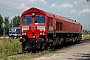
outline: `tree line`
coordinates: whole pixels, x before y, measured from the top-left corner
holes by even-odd
[[[19,27],[20,23],[20,16],[18,15],[19,16],[14,16],[11,21],[10,21],[9,17],[2,17],[1,13],[0,15],[0,36],[4,35],[8,35],[9,31],[9,28],[14,27]]]

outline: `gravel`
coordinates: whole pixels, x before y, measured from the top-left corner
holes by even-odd
[[[56,53],[47,54],[39,57],[37,57],[30,60],[90,60],[90,40],[86,40],[88,41],[84,41],[79,44],[76,44],[64,47],[54,52],[58,52]]]

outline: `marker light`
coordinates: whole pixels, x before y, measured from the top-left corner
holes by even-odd
[[[40,35],[45,35],[45,33],[44,32],[40,32]]]
[[[22,32],[22,35],[26,35],[26,33],[24,32]]]
[[[36,13],[32,13],[32,16],[36,15],[34,14]]]

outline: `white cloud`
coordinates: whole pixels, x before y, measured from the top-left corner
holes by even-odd
[[[45,0],[41,0],[39,1],[46,4],[47,2]]]
[[[47,2],[44,0],[14,0],[18,2],[29,3],[27,2],[31,3],[35,3],[34,4],[38,3],[42,3],[46,4]]]
[[[12,16],[10,18],[11,21],[15,16]],[[16,15],[17,16],[17,15]]]
[[[72,8],[74,6],[68,3],[63,3],[63,4],[58,7],[61,8]]]
[[[78,1],[74,1],[74,4],[78,4]]]
[[[15,16],[11,16],[10,19],[11,20],[16,16],[21,16],[19,15],[13,15]]]
[[[73,9],[72,9],[70,13],[77,13],[77,11]]]
[[[60,6],[56,3],[55,3],[50,6],[48,7],[51,8],[55,8]]]
[[[90,8],[90,4],[86,4],[88,5],[82,5],[84,9],[85,8]]]
[[[22,2],[26,0],[17,0],[15,1],[19,1]]]
[[[78,12],[78,15],[86,14],[90,14],[90,9],[88,8],[81,10],[79,14]]]
[[[33,3],[36,1],[34,0],[28,0]]]
[[[22,3],[16,6],[16,8],[20,10],[29,8],[27,7],[26,7],[24,3]]]
[[[59,4],[55,3],[50,6],[48,7],[51,8],[57,8],[61,9],[68,8],[72,8],[74,6],[68,3],[64,3],[61,5],[57,5]]]
[[[86,3],[87,5],[87,0],[77,0],[73,2],[75,3],[73,4],[85,4]]]
[[[89,18],[86,19],[90,20],[90,16]]]
[[[88,9],[84,9],[80,12],[85,13],[90,13],[90,9],[86,8]]]
[[[32,3],[40,4],[38,3],[42,4],[42,3],[46,4],[48,3],[44,0],[28,0],[31,4]],[[26,1],[26,0],[25,0],[25,1]]]

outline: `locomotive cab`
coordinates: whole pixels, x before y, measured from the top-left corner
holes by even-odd
[[[46,26],[45,21],[45,16],[43,15],[38,16],[40,15],[38,15],[34,15],[36,16],[24,16],[22,19],[22,28],[21,26],[22,30],[22,34],[24,38],[25,35],[27,38],[36,38],[36,39],[41,37],[42,38],[43,37],[44,38],[46,34],[44,33],[46,33],[46,29],[45,24]]]

